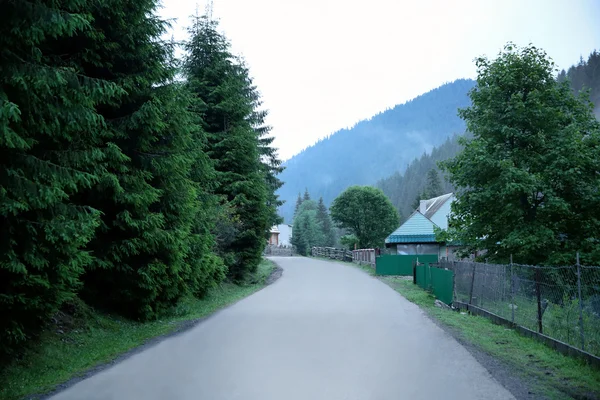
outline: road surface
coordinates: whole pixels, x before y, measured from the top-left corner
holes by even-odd
[[[497,382],[463,347],[426,317],[418,307],[403,298],[385,284],[357,269],[343,264],[304,258],[272,258],[284,269],[283,276],[275,283],[213,316],[185,333],[171,338],[85,380],[54,396],[52,400],[112,400],[133,399],[156,400],[296,400],[513,399],[512,395]]]

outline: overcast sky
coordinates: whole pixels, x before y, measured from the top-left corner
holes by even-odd
[[[586,58],[593,49],[600,49],[600,0],[356,0],[215,0],[213,16],[220,20],[220,29],[232,42],[232,50],[246,59],[255,82],[263,96],[264,106],[271,112],[267,121],[272,127],[281,159],[287,159],[321,138],[455,79],[475,77],[474,58],[481,55],[494,57],[508,40],[520,45],[533,44],[546,50],[560,68],[567,68],[582,56]],[[207,1],[163,0],[162,17],[176,18],[171,35],[179,40],[186,38],[185,28],[197,7],[203,12]]]

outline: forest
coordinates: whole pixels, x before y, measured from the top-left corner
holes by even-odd
[[[158,1],[83,0],[4,2],[0,19],[0,81],[0,236],[0,355],[9,357],[37,335],[56,311],[78,299],[95,308],[140,321],[158,319],[187,295],[201,298],[223,280],[241,283],[258,268],[269,227],[280,221],[276,209],[282,204],[275,192],[283,184],[277,176],[282,170],[265,118],[268,112],[262,108],[260,95],[244,62],[231,51],[227,38],[218,31],[218,23],[205,15],[192,17],[185,44],[163,40],[168,24],[157,16]],[[174,57],[177,47],[185,51],[181,60]]]
[[[310,255],[310,249],[313,247],[333,247],[338,242],[339,238],[338,230],[334,226],[331,218],[322,197],[317,202],[312,200],[309,192],[306,189],[302,197],[299,193],[296,201],[293,222],[293,233],[291,241],[292,245],[295,246],[297,253],[305,256]]]

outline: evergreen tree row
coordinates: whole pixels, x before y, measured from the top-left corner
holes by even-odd
[[[155,15],[157,0],[34,0],[5,3],[0,20],[0,229],[0,314],[0,352],[8,354],[37,333],[62,304],[78,296],[93,306],[137,319],[156,318],[188,294],[202,296],[226,277],[241,282],[259,263],[268,227],[279,221],[276,210],[281,203],[274,192],[282,185],[277,176],[281,170],[258,93],[243,62],[230,53],[228,40],[217,31],[217,23],[205,17],[194,17],[183,63],[173,58],[174,45],[160,40],[168,26]]]
[[[307,189],[302,197],[299,192],[297,199],[293,223],[293,233],[291,241],[292,245],[296,246],[297,252],[302,255],[309,255],[311,247],[334,247],[336,240],[336,233],[331,218],[325,205],[322,196],[317,203],[311,197]]]

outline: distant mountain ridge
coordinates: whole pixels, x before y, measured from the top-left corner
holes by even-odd
[[[350,129],[343,129],[309,147],[285,163],[286,168],[279,178],[286,183],[279,191],[280,197],[287,202],[280,208],[280,214],[289,224],[292,220],[296,196],[307,188],[313,197],[322,196],[327,205],[346,188],[352,185],[370,185],[397,172],[403,172],[414,159],[440,145],[455,134],[462,134],[465,130],[464,122],[457,116],[457,110],[469,105],[468,91],[476,84],[473,80],[461,79],[449,83],[360,122]]]

